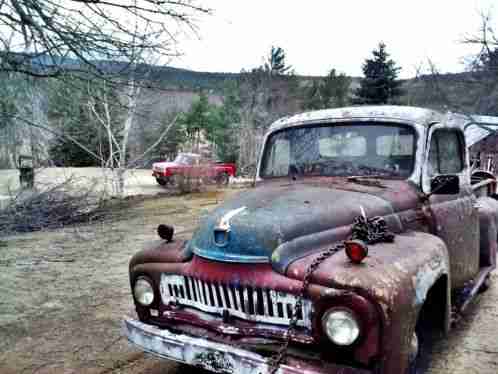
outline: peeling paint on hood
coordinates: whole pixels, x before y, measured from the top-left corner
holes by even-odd
[[[369,216],[378,215],[387,215],[393,213],[392,205],[383,198],[367,193],[335,189],[329,187],[290,183],[285,185],[264,186],[255,190],[246,192],[220,206],[201,223],[189,244],[194,253],[202,257],[219,261],[256,263],[261,262],[269,262],[273,252],[280,246],[300,238],[308,238],[316,233],[325,232],[333,228],[352,224],[353,218],[361,214],[361,206]],[[230,216],[226,244],[221,246],[214,242],[214,232]],[[300,245],[306,246],[308,241],[304,240]]]

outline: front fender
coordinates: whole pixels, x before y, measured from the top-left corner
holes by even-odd
[[[446,324],[445,329],[449,329],[451,303],[450,298],[449,282],[450,272],[447,247],[441,239],[431,234],[420,232],[408,232],[396,236],[394,243],[380,243],[369,247],[369,255],[360,266],[351,263],[344,252],[339,252],[323,262],[313,275],[312,282],[327,287],[352,290],[366,297],[378,306],[383,320],[383,332],[381,340],[381,364],[384,369],[383,373],[404,373],[408,359],[410,343],[417,320],[418,314],[427,297],[429,290],[442,276],[448,277],[445,308]],[[306,270],[317,255],[310,255],[291,264],[288,269],[287,276],[302,279]]]

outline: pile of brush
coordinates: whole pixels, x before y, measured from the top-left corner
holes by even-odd
[[[103,219],[109,209],[108,202],[104,198],[93,193],[93,188],[75,188],[73,181],[70,179],[60,184],[43,190],[35,190],[23,191],[12,198],[0,212],[0,236],[6,235],[18,232],[29,232],[63,227],[67,225],[90,222]]]

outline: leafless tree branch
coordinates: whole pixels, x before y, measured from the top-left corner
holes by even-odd
[[[58,76],[61,72],[77,70],[89,71],[100,76],[109,75],[104,60],[125,61],[137,65],[144,53],[167,58],[178,55],[176,40],[177,35],[188,30],[196,32],[196,16],[210,14],[211,10],[202,6],[195,0],[161,1],[153,0],[2,0],[0,4],[0,43],[3,47],[0,56],[0,71],[18,72],[40,78]],[[139,54],[134,54],[138,50],[143,52]]]

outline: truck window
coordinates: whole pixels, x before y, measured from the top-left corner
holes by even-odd
[[[414,129],[406,125],[363,121],[343,124],[320,124],[284,129],[278,132],[271,134],[266,143],[262,159],[260,175],[264,177],[278,177],[289,176],[290,166],[295,166],[301,176],[377,176],[399,178],[407,178],[413,170],[416,141]]]
[[[283,139],[276,139],[274,146],[271,151],[267,168],[268,172],[274,175],[287,175],[290,164],[290,144],[289,140]]]
[[[390,135],[379,136],[376,143],[377,153],[379,155],[391,157],[394,156],[410,156],[414,147],[413,143],[414,139],[412,135],[403,135],[396,134]]]
[[[455,174],[461,172],[463,168],[463,162],[462,145],[457,132],[452,130],[436,130],[432,135],[429,154],[429,175],[446,174]]]
[[[358,136],[354,131],[342,134],[336,134],[330,137],[319,139],[319,151],[320,155],[326,157],[349,156],[353,157],[364,156],[366,153],[366,138],[363,136]]]

